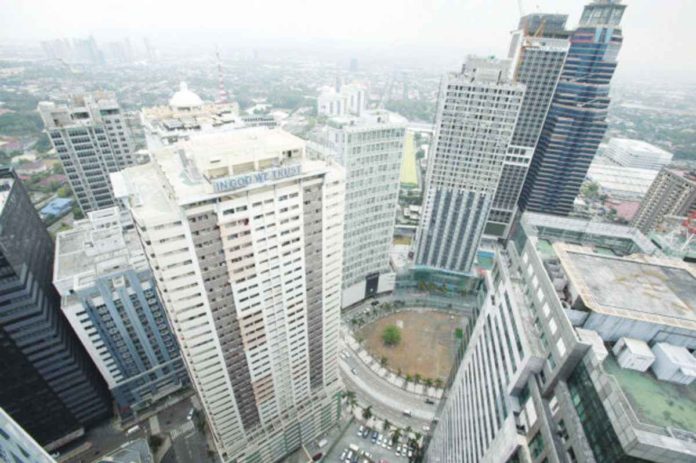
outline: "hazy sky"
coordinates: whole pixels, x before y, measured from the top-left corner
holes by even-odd
[[[333,40],[329,42],[358,47],[378,45],[386,46],[418,44],[435,49],[439,47],[482,53],[504,54],[509,38],[508,32],[518,23],[518,0],[206,0],[0,0],[0,38],[42,39],[93,34],[98,41],[118,38],[129,35],[135,38],[146,35],[156,44],[184,40],[201,44],[215,42],[241,46],[260,41],[268,42]],[[625,39],[620,66],[632,73],[665,71],[696,74],[696,0],[623,0],[628,6],[623,25]],[[575,26],[586,0],[523,0],[525,11],[563,12],[570,15],[569,25]]]

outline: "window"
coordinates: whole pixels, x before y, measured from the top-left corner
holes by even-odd
[[[529,449],[531,454],[534,459],[538,458],[544,450],[544,444],[543,437],[540,432],[537,432],[534,437],[530,440],[529,445]]]

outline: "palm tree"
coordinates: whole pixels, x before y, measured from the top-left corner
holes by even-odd
[[[385,356],[381,357],[380,363],[382,367],[386,367],[387,363],[388,365],[388,361],[387,357],[383,357]]]
[[[396,445],[396,444],[401,436],[401,432],[399,428],[396,428],[396,429],[392,435],[391,439],[392,445]]]
[[[407,374],[405,378],[407,382],[411,382],[412,380],[412,376],[409,374]]]
[[[431,387],[433,383],[432,379],[428,378],[427,377],[424,381],[424,383],[427,387]]]
[[[434,382],[435,387],[438,388],[443,388],[443,380],[439,378],[436,378]]]
[[[409,438],[413,430],[410,426],[407,426],[404,430],[405,435]]]
[[[421,382],[422,377],[421,375],[417,373],[415,376],[415,381],[417,384]]]
[[[362,413],[363,419],[368,420],[372,417],[372,413],[371,410],[372,406],[367,406],[369,407],[364,408]]]
[[[389,421],[386,419],[385,418],[383,425],[383,429],[386,433],[390,429],[391,425]]]

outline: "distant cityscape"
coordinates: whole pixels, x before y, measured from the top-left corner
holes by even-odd
[[[588,462],[696,462],[696,119],[694,86],[655,86],[651,81],[614,82],[623,44],[635,32],[621,25],[629,5],[619,0],[587,0],[575,25],[566,14],[521,11],[507,49],[496,56],[468,55],[450,69],[442,64],[422,65],[342,51],[333,56],[304,50],[240,49],[212,46],[197,53],[179,51],[153,37],[98,41],[93,36],[51,39],[28,46],[0,46],[0,453],[0,462],[249,463],[336,461],[343,463]]]

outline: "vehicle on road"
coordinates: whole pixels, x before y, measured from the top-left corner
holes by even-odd
[[[358,374],[356,369],[355,368],[351,368],[351,372],[355,375],[357,376]]]
[[[126,435],[131,435],[140,430],[140,426],[138,425],[136,425],[130,428],[126,431]]]
[[[422,427],[423,431],[428,432],[430,431],[430,427],[427,425],[423,425]]]
[[[412,417],[412,412],[409,410],[405,410],[401,413],[403,413],[403,415],[410,417]]]
[[[195,408],[191,408],[188,413],[187,416],[187,420],[191,421],[195,412]]]
[[[431,399],[427,398],[429,399],[425,399],[425,403],[430,405],[434,405],[435,403],[435,401]]]

